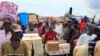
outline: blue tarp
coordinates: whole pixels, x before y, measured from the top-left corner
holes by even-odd
[[[19,15],[19,19],[21,24],[22,25],[26,26],[28,23],[28,13],[19,13],[18,17]]]

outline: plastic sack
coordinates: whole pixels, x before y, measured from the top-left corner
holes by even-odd
[[[17,12],[18,6],[15,4],[10,2],[2,2],[0,3],[0,20],[6,20],[6,18],[9,18],[9,20],[11,20],[12,22],[16,22],[18,20],[18,12]],[[5,18],[5,19],[4,19]]]

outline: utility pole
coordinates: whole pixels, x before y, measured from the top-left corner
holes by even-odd
[[[95,14],[92,20],[92,24],[94,24],[94,21],[96,16]]]
[[[70,7],[69,12],[70,15],[72,15],[72,11],[73,11],[72,7]]]

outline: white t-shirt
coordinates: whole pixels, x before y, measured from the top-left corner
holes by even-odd
[[[58,33],[58,34],[62,34],[63,27],[62,24],[59,24],[58,26],[57,24],[54,31]]]
[[[92,36],[85,34],[87,33],[80,35],[79,40],[78,38],[77,46],[84,45],[84,44],[88,44],[90,40],[92,40],[97,37],[95,34],[90,35]]]

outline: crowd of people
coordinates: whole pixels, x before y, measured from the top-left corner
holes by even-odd
[[[38,34],[43,40],[43,44],[46,44],[47,42],[53,40],[51,41],[60,40],[64,40],[65,42],[70,44],[70,54],[69,52],[68,56],[74,56],[73,53],[73,52],[75,48],[75,47],[85,45],[83,44],[88,44],[88,52],[90,56],[94,56],[94,52],[96,44],[96,42],[100,40],[100,28],[94,25],[92,21],[91,23],[88,18],[87,20],[86,17],[82,18],[81,18],[78,20],[75,19],[77,18],[71,18],[72,16],[72,6],[70,9],[69,13],[64,16],[65,17],[64,21],[60,21],[59,19],[51,20],[53,19],[47,19],[47,18],[42,22],[36,22],[38,23],[32,22],[28,22],[28,24],[26,25],[22,25],[20,21],[16,22],[18,18],[18,11],[17,13],[18,6],[13,3],[9,2],[2,2],[0,5],[0,19],[5,21],[1,21],[4,23],[2,25],[0,20],[0,26],[1,24],[0,29],[0,56],[30,56],[28,53],[28,49],[26,44],[22,41],[23,35],[23,34],[28,33],[38,33]],[[34,55],[34,52],[36,51],[32,50],[32,52],[31,56],[35,56]],[[62,55],[56,55],[59,56],[66,56],[66,54]],[[95,19],[95,16],[94,17]],[[93,20],[94,22],[94,19]]]
[[[21,55],[28,56],[28,49],[26,45],[26,44],[21,41],[22,38],[24,33],[38,33],[41,38],[45,40],[43,41],[44,45],[47,41],[54,40],[58,40],[62,39],[66,41],[66,43],[69,43],[70,45],[70,54],[67,55],[72,56],[73,56],[73,51],[75,47],[76,46],[80,46],[86,44],[90,44],[88,45],[93,47],[92,49],[90,46],[89,51],[90,55],[94,56],[93,55],[93,52],[95,45],[96,44],[91,42],[95,42],[99,40],[100,39],[99,37],[100,33],[100,29],[96,27],[92,24],[88,22],[84,19],[81,19],[78,21],[74,19],[75,20],[70,19],[63,21],[65,22],[59,21],[49,21],[48,19],[43,22],[33,23],[34,22],[29,22],[28,25],[23,27],[19,22],[17,23],[12,23],[11,21],[7,20],[5,20],[0,30],[0,52],[2,56],[9,55],[7,56],[12,55]],[[43,37],[44,35],[44,39]]]

